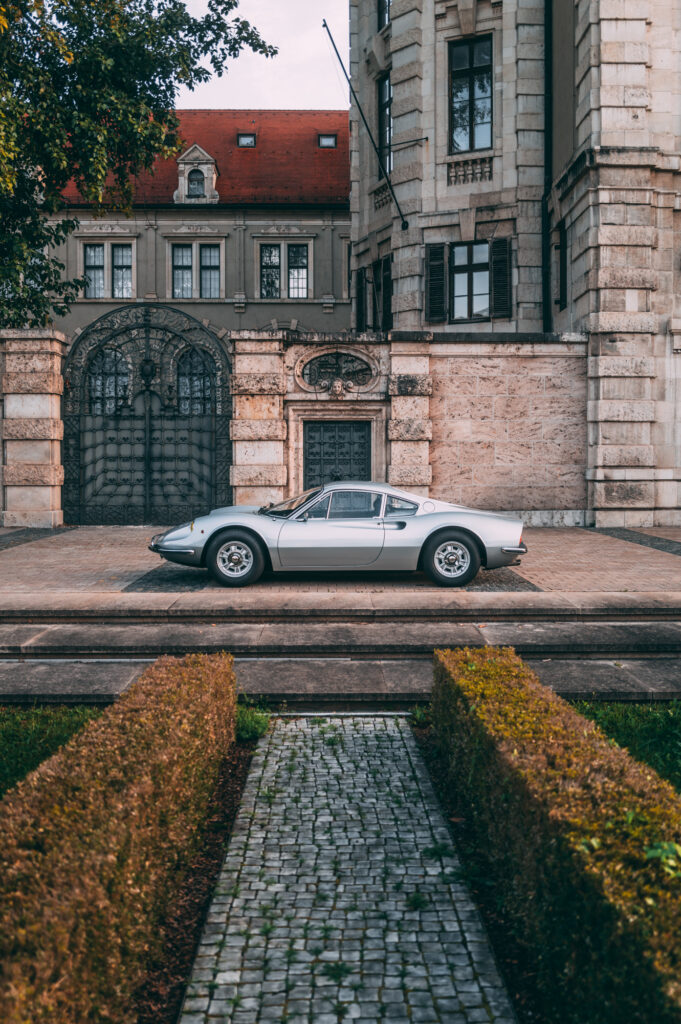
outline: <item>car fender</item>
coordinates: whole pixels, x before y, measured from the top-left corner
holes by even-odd
[[[449,532],[456,531],[467,536],[474,542],[480,556],[482,566],[487,566],[487,549],[483,540],[475,531],[468,526],[450,521],[443,524],[435,525],[429,530],[422,542],[418,560],[418,564],[420,568],[424,549],[427,543],[439,535],[444,535]]]
[[[256,517],[248,516],[241,517],[227,517],[207,536],[202,550],[201,565],[205,566],[208,547],[216,539],[232,530],[239,530],[252,536],[259,545],[266,560],[266,566],[270,571],[273,567],[272,551],[274,550],[276,557],[276,542],[281,524],[269,522],[258,525],[258,529],[250,520]]]

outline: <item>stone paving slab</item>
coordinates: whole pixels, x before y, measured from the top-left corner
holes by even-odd
[[[148,662],[131,663],[101,662],[0,662],[0,703],[8,704],[57,703],[110,703],[125,692],[148,666]]]
[[[156,527],[81,527],[59,532],[53,531],[0,551],[0,594],[77,592],[82,595],[117,594],[141,585],[140,581],[161,567],[164,571],[156,575],[160,595],[167,593],[210,601],[218,589],[203,572],[164,565],[146,546]],[[644,545],[651,536],[678,543],[675,526],[653,532],[644,529],[627,532],[628,540],[606,535],[600,531],[576,528],[529,528],[523,533],[529,550],[504,584],[504,572],[481,573],[475,586],[489,589],[465,589],[463,593],[474,598],[533,597],[533,593],[512,593],[514,577],[519,587],[531,586],[547,592],[575,593],[678,592],[681,588],[681,562],[674,542],[661,551]],[[254,589],[261,601],[275,605],[290,595],[306,593],[351,600],[354,594],[402,594],[406,601],[419,594],[437,604],[443,592],[420,573],[390,573],[362,572],[337,574],[309,573],[265,576]],[[177,581],[177,591],[164,589],[172,584],[171,578]],[[125,597],[147,596],[131,592]],[[199,586],[197,593],[186,592]]]
[[[461,878],[459,861],[418,749],[403,718],[348,717],[327,722],[312,717],[277,721],[271,734],[262,739],[253,761],[227,853],[204,928],[179,1024],[336,1024],[340,1021],[374,1024],[513,1024],[515,1017],[477,911]]]

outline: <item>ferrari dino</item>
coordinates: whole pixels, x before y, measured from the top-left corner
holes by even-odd
[[[218,582],[227,586],[244,586],[256,582],[267,568],[274,572],[423,570],[437,585],[462,586],[474,579],[481,566],[490,569],[514,564],[527,549],[522,540],[523,522],[515,517],[467,508],[402,491],[380,482],[335,482],[311,489],[276,505],[223,507],[153,537],[149,548],[167,560],[184,565],[207,568]]]

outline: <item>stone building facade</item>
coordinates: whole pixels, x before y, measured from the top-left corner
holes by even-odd
[[[181,129],[187,145],[176,161],[158,162],[153,174],[137,178],[132,215],[95,219],[72,192],[65,195],[80,224],[59,253],[69,277],[86,275],[84,294],[53,331],[4,332],[0,338],[3,521],[5,525],[53,526],[62,523],[169,522],[230,501],[259,503],[283,496],[291,486],[301,486],[303,447],[311,452],[307,474],[328,472],[321,455],[335,463],[348,449],[341,424],[345,399],[367,401],[367,417],[348,450],[365,472],[385,472],[381,464],[371,464],[371,432],[379,429],[369,393],[379,385],[380,357],[360,361],[350,340],[348,115],[346,111],[210,111],[181,111]],[[319,407],[328,411],[324,453],[313,433]],[[337,398],[330,393],[335,379],[341,380]]]
[[[645,0],[350,0],[352,82],[370,133],[356,103],[346,112],[184,111],[186,150],[138,183],[133,218],[82,219],[63,252],[69,274],[87,273],[93,285],[53,333],[5,334],[0,339],[4,394],[4,520],[6,524],[74,522],[165,522],[221,502],[264,503],[331,477],[387,479],[396,486],[480,507],[522,512],[529,523],[636,527],[681,523],[681,313],[676,300],[681,253],[680,9]]]
[[[467,503],[527,511],[536,522],[645,526],[681,522],[681,322],[676,306],[681,248],[677,222],[681,137],[678,5],[616,0],[351,0],[352,76],[357,96],[378,144],[375,150],[355,102],[351,111],[354,327],[389,332],[395,372],[420,373],[424,393],[403,414],[411,423],[390,429],[413,433],[390,458],[397,479]]]

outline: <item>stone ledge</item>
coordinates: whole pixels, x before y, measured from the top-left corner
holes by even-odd
[[[391,396],[428,396],[432,395],[433,385],[432,378],[426,374],[390,374],[388,382],[388,394]]]
[[[588,374],[590,378],[607,377],[617,377],[626,378],[630,377],[643,378],[652,378],[656,376],[654,359],[645,357],[629,357],[601,356],[599,357],[590,357],[588,361]]]
[[[230,439],[235,440],[285,440],[287,436],[287,422],[280,420],[269,419],[259,420],[231,420],[230,425]]]
[[[2,431],[4,440],[62,440],[64,432],[64,426],[62,421],[48,418],[21,418],[15,419],[10,418],[2,420]]]
[[[286,393],[286,380],[284,374],[268,373],[261,374],[253,373],[244,373],[240,374],[233,374],[230,379],[230,386],[232,395],[282,395]]]
[[[388,439],[392,441],[419,441],[432,439],[432,422],[428,419],[392,419],[388,421]]]
[[[64,481],[64,470],[62,466],[54,465],[44,465],[32,463],[10,463],[4,467],[3,478],[4,486],[39,486],[43,485],[54,486],[62,485]]]
[[[584,330],[592,334],[654,334],[659,332],[659,317],[653,313],[630,312],[606,312],[587,315],[584,320]]]
[[[48,372],[21,373],[17,372],[3,374],[2,381],[2,388],[5,395],[16,394],[50,394],[55,395],[63,393],[63,378],[60,374]]]
[[[432,484],[432,467],[429,465],[412,465],[406,466],[402,465],[396,466],[391,465],[388,469],[388,482],[395,486],[408,488],[411,486],[426,486]]]
[[[285,466],[279,465],[232,465],[230,472],[230,482],[232,486],[285,486],[287,478],[287,470]]]
[[[611,400],[596,400],[587,402],[587,421],[592,422],[654,422],[656,418],[655,411],[655,402],[647,400],[635,401]]]

